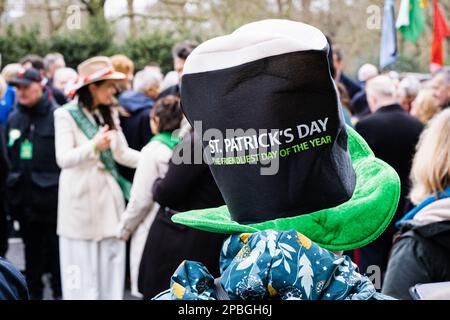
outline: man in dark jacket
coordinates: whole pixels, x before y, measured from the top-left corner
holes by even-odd
[[[9,117],[6,130],[8,151],[11,167],[7,180],[7,199],[8,211],[19,221],[25,246],[26,270],[26,275],[32,299],[41,299],[43,293],[42,274],[47,270],[51,270],[53,295],[56,299],[61,296],[59,266],[58,239],[56,232],[56,221],[58,194],[59,170],[56,162],[54,140],[54,124],[53,111],[57,106],[48,90],[42,85],[40,72],[32,67],[17,76],[13,83],[17,87],[18,99],[18,107]]]
[[[391,224],[379,238],[369,245],[360,249],[360,268],[363,273],[367,272],[367,268],[374,265],[378,266],[383,274],[386,269],[389,252],[392,245],[392,238],[395,232],[395,228],[393,224],[396,221],[403,215],[406,197],[409,192],[409,177],[412,159],[415,152],[415,148],[422,130],[423,126],[418,120],[408,114],[396,101],[394,82],[387,76],[378,76],[369,81],[366,86],[367,98],[370,108],[373,114],[360,121],[355,128],[367,142],[373,151],[376,157],[382,159],[394,168],[400,177],[401,185],[401,192],[400,199],[396,214]]]
[[[159,90],[161,79],[161,75],[155,71],[143,70],[136,73],[133,82],[133,90],[123,92],[119,97],[119,103],[122,108],[120,119],[122,129],[128,143],[131,148],[140,151],[149,141],[152,136],[149,117],[150,111],[159,95]],[[133,180],[135,170],[121,166],[119,166],[120,173],[129,181]]]
[[[45,85],[46,89],[50,91],[53,98],[57,103],[62,106],[68,102],[68,99],[62,91],[57,88],[53,86],[52,80],[47,78],[44,59],[40,56],[31,54],[26,56],[20,60],[20,64],[26,69],[31,68],[38,70],[41,76],[42,80],[42,84]]]
[[[184,65],[187,58],[190,54],[195,48],[197,44],[189,43],[183,43],[175,45],[172,51],[173,61],[174,65],[174,69],[178,74],[180,79],[183,72]],[[180,88],[179,83],[168,88],[161,92],[160,98],[170,95],[180,96]]]
[[[344,85],[349,95],[350,100],[359,92],[363,89],[362,88],[359,83],[358,83],[346,75],[343,70],[344,66],[344,57],[342,48],[335,47],[333,53],[333,64],[335,68],[336,72],[336,80]]]
[[[363,86],[362,90],[355,94],[351,100],[351,106],[353,115],[360,119],[361,119],[369,115],[371,111],[368,104],[366,90],[366,85],[368,81],[378,75],[378,69],[374,65],[370,64],[365,64],[358,70],[358,79]]]
[[[3,129],[0,125],[0,256],[5,256],[8,246],[8,241],[7,224],[5,206],[5,200],[4,196],[5,192],[5,183],[9,168],[9,163],[8,163],[6,147]]]
[[[48,84],[53,87],[53,82],[55,73],[57,69],[66,67],[66,63],[65,62],[64,57],[61,53],[55,52],[51,53],[48,53],[43,59],[45,71],[45,76],[48,80]]]

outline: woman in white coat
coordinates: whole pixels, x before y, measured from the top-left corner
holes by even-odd
[[[55,134],[56,160],[62,170],[60,174],[57,230],[60,240],[60,255],[63,299],[123,299],[125,268],[125,242],[115,237],[120,217],[125,208],[124,198],[128,198],[131,184],[118,174],[115,162],[134,169],[139,161],[139,152],[129,148],[120,127],[117,113],[112,107],[116,90],[116,81],[125,78],[124,74],[115,72],[108,57],[94,57],[78,65],[79,81],[72,87],[76,99],[55,111]]]
[[[138,277],[140,262],[150,227],[159,209],[159,205],[153,201],[151,190],[156,179],[164,177],[167,171],[169,162],[172,155],[172,151],[179,141],[177,136],[172,136],[173,131],[179,128],[183,115],[179,103],[179,98],[172,96],[168,96],[159,100],[152,109],[150,115],[150,121],[151,129],[154,135],[150,142],[141,150],[141,157],[134,177],[130,200],[120,222],[118,232],[118,237],[127,241],[132,234],[130,249],[130,265],[131,287],[132,294],[138,297],[142,297],[138,290]]]

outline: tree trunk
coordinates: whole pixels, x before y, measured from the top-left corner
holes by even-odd
[[[104,11],[104,7],[106,0],[81,0],[81,1],[85,6],[90,16],[95,17],[101,18],[105,19]]]
[[[0,31],[2,28],[2,23],[1,25],[3,14],[5,13],[6,9],[6,0],[0,0]]]
[[[134,0],[127,0],[127,8],[129,19],[129,32],[131,37],[135,37],[137,34],[136,18],[134,12],[134,8],[133,3],[134,5]]]
[[[45,7],[46,15],[48,22],[49,30],[49,34],[53,34],[56,30],[52,12],[52,7],[50,1],[52,0],[45,0]]]

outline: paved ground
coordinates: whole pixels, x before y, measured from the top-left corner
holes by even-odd
[[[25,270],[24,246],[22,240],[19,238],[13,238],[9,240],[9,249],[5,257],[14,264],[21,271]],[[49,275],[43,275],[43,281],[45,285],[44,296],[44,300],[52,300],[51,290],[49,283]],[[128,290],[124,293],[124,300],[137,300],[132,296]]]

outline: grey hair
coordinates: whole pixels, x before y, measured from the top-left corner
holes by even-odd
[[[421,85],[420,81],[416,78],[411,76],[408,76],[401,81],[399,85],[399,89],[398,92],[400,96],[409,97],[416,97],[421,89]]]
[[[390,97],[395,98],[396,96],[395,84],[394,83],[390,77],[386,75],[381,75],[369,80],[366,88],[367,96],[386,97]]]
[[[63,63],[65,67],[65,63],[64,56],[60,53],[54,52],[56,53],[51,53],[47,54],[44,58],[44,66],[45,70],[48,70],[50,67],[52,65],[58,61],[59,60],[63,62]]]
[[[434,78],[438,77],[442,77],[447,85],[450,85],[450,69],[445,69],[438,71],[434,76]]]
[[[139,92],[144,93],[150,88],[160,83],[161,81],[161,75],[157,72],[153,70],[148,70],[144,69],[136,73],[136,74],[133,81],[133,90]]]
[[[66,67],[62,68],[60,68],[55,71],[54,78],[54,82],[57,82],[61,80],[59,79],[72,78],[76,78],[78,74],[77,73],[74,69]]]

